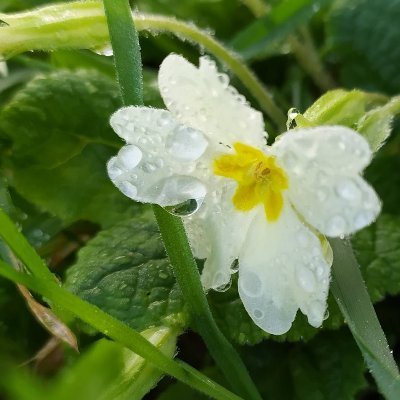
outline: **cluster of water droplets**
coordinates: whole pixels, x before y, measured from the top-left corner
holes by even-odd
[[[232,143],[243,140],[250,140],[256,145],[264,145],[265,139],[263,135],[264,127],[261,113],[251,108],[245,98],[233,87],[229,85],[229,77],[224,73],[218,72],[215,63],[207,57],[200,57],[200,64],[198,68],[179,56],[171,55],[162,63],[159,74],[159,80],[160,90],[166,105],[180,121],[204,132],[216,142]]]
[[[156,203],[166,207],[172,213],[179,215],[190,215],[200,207],[207,193],[207,189],[202,179],[196,177],[197,160],[203,155],[208,145],[208,141],[201,132],[181,124],[167,111],[141,107],[125,107],[112,116],[111,123],[116,132],[128,142],[108,164],[108,172],[115,185],[127,196],[138,201]]]
[[[366,142],[351,131],[344,135],[335,134],[334,127],[320,127],[320,136],[325,135],[325,141],[317,140],[305,131],[292,133],[296,139],[287,144],[278,159],[290,176],[290,194],[293,204],[310,223],[326,235],[333,237],[341,236],[355,231],[364,227],[373,221],[379,211],[380,206],[374,191],[365,182],[358,173],[368,164],[370,157],[370,151]]]

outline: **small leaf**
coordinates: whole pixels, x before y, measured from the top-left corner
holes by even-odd
[[[383,96],[377,94],[364,92],[357,90],[348,91],[341,89],[336,89],[326,93],[317,100],[302,114],[297,114],[294,118],[298,127],[303,128],[322,125],[343,125],[355,129],[366,138],[372,150],[376,151],[380,148],[391,133],[392,123],[395,115],[400,112],[400,100],[396,97],[389,101]]]
[[[153,326],[168,326],[182,328],[187,327],[188,317],[180,291],[174,277],[163,247],[156,224],[151,216],[142,216],[123,222],[108,230],[102,232],[80,251],[77,263],[67,271],[66,287],[82,298],[96,305],[105,311],[136,329],[141,331]]]

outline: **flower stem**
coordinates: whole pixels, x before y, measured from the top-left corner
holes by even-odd
[[[0,56],[7,58],[25,51],[36,50],[79,49],[85,48],[94,49],[103,47],[107,44],[109,37],[102,4],[97,1],[90,0],[83,2],[62,3],[45,7],[29,12],[8,15],[0,13],[0,19],[9,24],[0,28]],[[135,14],[134,19],[137,31],[148,31],[152,34],[159,32],[166,32],[171,33],[184,40],[188,40],[200,46],[225,64],[238,78],[259,104],[261,109],[266,113],[281,132],[286,130],[286,116],[275,103],[272,96],[256,76],[244,63],[237,54],[225,47],[208,32],[200,29],[193,24],[168,17],[144,14]]]
[[[325,68],[316,49],[308,29],[304,28],[299,30],[302,35],[301,39],[294,35],[288,36],[288,41],[292,52],[298,62],[304,70],[312,79],[317,86],[323,91],[327,91],[336,87],[337,85],[333,78]]]
[[[377,383],[380,390],[388,400],[400,399],[400,377],[398,368],[395,362],[369,296],[350,243],[339,239],[329,239],[334,255],[331,290],[359,347],[368,366]]]
[[[231,344],[227,340],[219,330],[213,318],[202,287],[198,270],[190,248],[182,222],[179,218],[173,216],[158,206],[154,206],[154,211],[167,253],[186,302],[189,306],[195,327],[203,338],[217,364],[235,391],[246,399],[261,399],[254,384],[251,379],[245,366]],[[114,56],[115,64],[124,105],[143,105],[141,61],[140,50],[135,27],[127,0],[104,0],[104,4]]]

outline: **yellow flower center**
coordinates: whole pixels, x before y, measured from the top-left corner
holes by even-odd
[[[237,210],[244,211],[248,211],[252,209],[260,203],[264,205],[266,217],[269,221],[275,221],[278,219],[283,207],[283,198],[282,191],[288,188],[288,179],[284,171],[277,165],[275,157],[266,155],[261,151],[256,148],[237,142],[234,146],[236,154],[223,154],[214,160],[214,173],[219,176],[233,179],[238,182],[238,187],[232,199],[234,205]]]

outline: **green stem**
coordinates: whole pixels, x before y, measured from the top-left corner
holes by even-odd
[[[331,290],[358,345],[370,370],[376,381],[380,390],[388,400],[395,400],[400,398],[400,377],[399,372],[376,314],[365,285],[350,243],[339,239],[329,239],[334,255],[334,260],[332,270],[332,277]]]
[[[330,74],[329,74],[321,60],[317,50],[307,29],[304,28],[300,30],[302,33],[302,41],[296,35],[289,35],[288,40],[292,52],[300,65],[309,75],[317,86],[323,91],[328,91],[338,86]]]
[[[0,208],[0,236],[9,246],[14,253],[18,253],[19,257],[23,264],[29,265],[32,273],[37,277],[43,280],[54,281],[54,276],[49,270],[46,265],[21,233],[20,233],[15,225],[4,211]]]
[[[109,39],[103,8],[101,3],[97,1],[87,1],[47,6],[30,12],[10,15],[0,13],[0,19],[10,24],[0,29],[0,55],[6,58],[25,51],[34,50],[41,50],[48,51],[67,48],[72,49],[88,48],[92,49],[104,47]],[[147,31],[152,34],[159,32],[166,32],[171,33],[184,40],[188,40],[200,46],[225,64],[238,78],[259,103],[260,107],[271,119],[281,132],[286,130],[286,116],[275,103],[271,95],[252,71],[248,68],[237,54],[226,48],[209,33],[196,27],[193,23],[188,23],[172,18],[157,15],[137,14],[133,16],[138,31]]]
[[[176,277],[186,301],[189,305],[194,329],[201,335],[207,346],[212,356],[230,384],[240,395],[247,399],[262,399],[250,377],[246,368],[236,351],[219,329],[214,320],[201,284],[200,277],[197,266],[192,254],[183,225],[180,219],[171,215],[157,205],[153,207],[154,212],[162,234],[163,241]]]
[[[207,395],[219,400],[240,400],[240,398],[214,382],[193,368],[181,361],[174,361],[168,357],[153,345],[140,334],[123,323],[91,304],[86,302],[54,283],[49,281],[41,281],[25,274],[20,273],[7,264],[0,260],[0,275],[16,283],[21,284],[41,295],[60,308],[66,310],[85,322],[89,324],[105,335],[122,344],[126,347],[145,359],[157,368]]]
[[[202,335],[211,354],[233,388],[241,395],[247,399],[260,399],[256,388],[239,356],[217,327],[210,311],[200,280],[200,276],[188,242],[182,221],[168,213],[158,206],[154,206],[154,210],[167,253],[186,302],[188,303],[193,319],[196,323],[197,330]],[[142,87],[142,79],[140,55],[140,50],[136,32],[127,33],[127,29],[135,32],[135,26],[127,0],[103,0],[110,32],[111,43],[113,48],[115,64],[124,104],[129,105],[143,105],[142,91],[136,89]],[[131,43],[133,37],[136,43]]]
[[[125,0],[103,0],[104,6],[109,33],[114,55],[115,68],[123,102],[126,105],[143,105],[143,85],[142,66],[139,39],[132,16],[129,2]]]
[[[269,5],[265,2],[262,0],[241,0],[241,1],[257,18],[262,16],[268,13],[270,9]]]

